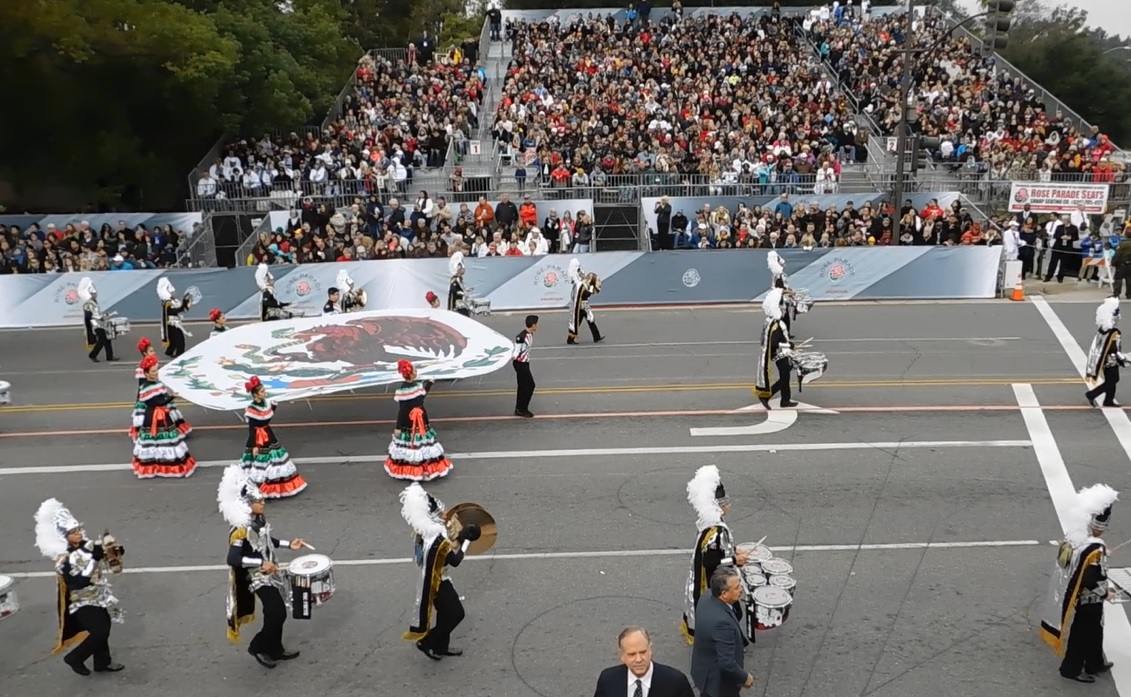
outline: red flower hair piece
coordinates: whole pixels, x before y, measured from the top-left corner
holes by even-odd
[[[147,356],[140,361],[140,366],[143,371],[147,372],[158,365],[159,361],[156,356]]]
[[[260,379],[256,376],[252,376],[250,380],[245,383],[245,388],[248,393],[252,393],[258,388],[262,386]]]
[[[137,349],[143,354],[153,345],[148,337],[142,337],[137,344]]]
[[[414,370],[414,366],[410,361],[402,359],[403,360],[398,361],[397,367],[398,371],[405,380],[409,380]]]
[[[210,321],[214,322],[220,318],[223,313],[217,308],[213,308],[209,315]]]

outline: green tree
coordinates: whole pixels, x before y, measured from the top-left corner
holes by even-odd
[[[349,17],[337,0],[292,0],[283,10],[272,0],[186,0],[180,4],[161,0],[5,0],[0,3],[0,77],[10,106],[0,133],[0,181],[8,181],[16,194],[13,208],[72,209],[77,206],[128,208],[175,208],[185,192],[185,174],[223,132],[257,134],[320,120],[348,77],[362,49],[342,31]]]

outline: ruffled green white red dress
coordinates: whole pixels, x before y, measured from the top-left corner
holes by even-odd
[[[143,424],[145,416],[145,406],[138,397],[135,402],[135,406],[131,418],[131,427],[129,432],[131,440],[136,442],[138,433]],[[174,405],[168,408],[168,416],[184,436],[188,436],[192,432],[192,428],[184,418],[182,413]],[[147,381],[144,370],[139,366],[135,372],[135,377],[138,381],[138,395],[140,395],[141,388]]]
[[[265,400],[252,402],[245,411],[249,432],[244,453],[241,460],[241,467],[250,480],[257,484],[264,496],[268,498],[283,498],[296,495],[307,487],[307,483],[298,472],[287,451],[278,441],[270,424],[275,412],[276,405]],[[253,454],[254,448],[258,448],[258,454]]]
[[[132,466],[138,478],[182,478],[191,476],[195,469],[196,462],[189,452],[186,442],[186,436],[174,421],[175,406],[173,394],[159,381],[146,380],[139,389],[135,411],[140,411],[142,415],[134,444]]]
[[[423,403],[433,383],[414,381],[404,383],[395,391],[394,398],[399,408],[396,426],[399,432],[390,443],[384,469],[392,478],[415,481],[429,481],[446,476],[453,468],[429,423],[428,416]]]

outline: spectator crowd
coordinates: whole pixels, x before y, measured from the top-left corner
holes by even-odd
[[[1086,133],[1079,132],[1060,110],[1051,114],[1035,90],[995,68],[993,57],[983,57],[965,34],[951,31],[947,21],[935,12],[917,21],[915,41],[919,49],[938,47],[918,56],[912,66],[913,85],[911,94],[918,114],[918,130],[924,135],[942,140],[933,157],[947,168],[988,176],[991,180],[1104,183],[1121,182],[1127,178],[1124,166],[1111,157],[1117,148],[1094,126]],[[884,135],[894,135],[900,122],[899,82],[903,69],[903,54],[906,14],[892,14],[874,17],[844,12],[841,8],[804,21],[807,36],[838,77],[840,85],[856,97],[858,107],[871,116]]]
[[[517,205],[506,193],[495,206],[481,196],[477,203],[451,205],[444,196],[433,197],[426,191],[420,191],[412,203],[392,197],[386,205],[377,194],[357,199],[347,210],[337,212],[306,199],[301,207],[290,211],[286,224],[270,232],[262,232],[244,263],[293,264],[381,259],[447,257],[457,250],[478,257],[503,256],[536,256],[554,253],[583,253],[592,251],[595,238],[594,224],[588,212],[550,209],[540,222],[537,206],[528,195]]]
[[[463,151],[477,127],[487,73],[459,47],[437,57],[433,43],[426,35],[421,48],[411,44],[404,58],[395,60],[367,54],[359,61],[352,89],[341,114],[323,133],[291,133],[284,137],[265,136],[228,144],[207,170],[198,174],[196,194],[201,199],[313,196],[404,195],[418,170],[444,167],[450,145]]]
[[[37,222],[24,227],[0,225],[0,274],[52,273],[167,268],[177,264],[180,245],[188,238],[183,231],[175,230],[169,225],[147,228],[143,223],[131,228],[125,221],[119,221],[116,227],[106,222],[97,231],[86,221],[65,224],[60,230],[54,223],[41,228]]]

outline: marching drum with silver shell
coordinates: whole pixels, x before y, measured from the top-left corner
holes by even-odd
[[[17,595],[14,589],[14,581],[11,577],[0,575],[0,620],[4,619],[16,613],[20,608]]]
[[[310,619],[312,607],[324,604],[335,595],[336,588],[334,583],[333,562],[328,556],[317,554],[311,554],[298,557],[288,564],[286,572],[292,586],[292,616],[296,619]]]
[[[0,381],[0,405],[6,405],[11,404],[11,386],[9,382],[4,381]]]
[[[741,543],[736,546],[736,551],[746,556],[746,568],[753,568],[760,572],[762,562],[769,560],[773,557],[772,552],[767,546],[759,543]]]
[[[119,316],[115,316],[107,320],[105,329],[108,339],[112,340],[116,338],[130,333],[130,323],[128,318]]]
[[[793,571],[793,565],[783,559],[777,558],[772,558],[762,562],[761,566],[762,570],[767,576],[784,575],[792,575]]]
[[[746,585],[751,590],[768,584],[768,580],[766,576],[758,571],[757,566],[748,566],[742,568],[742,575]]]
[[[792,595],[782,588],[772,585],[766,585],[753,590],[751,602],[753,606],[751,614],[754,630],[763,631],[779,627],[787,621],[793,601]]]
[[[787,591],[793,598],[796,585],[796,581],[792,576],[779,574],[780,575],[773,575],[768,577],[768,585],[780,588]]]
[[[796,352],[789,358],[798,373],[799,389],[801,385],[807,384],[823,376],[827,369],[829,364],[827,357],[823,354],[812,352]]]

